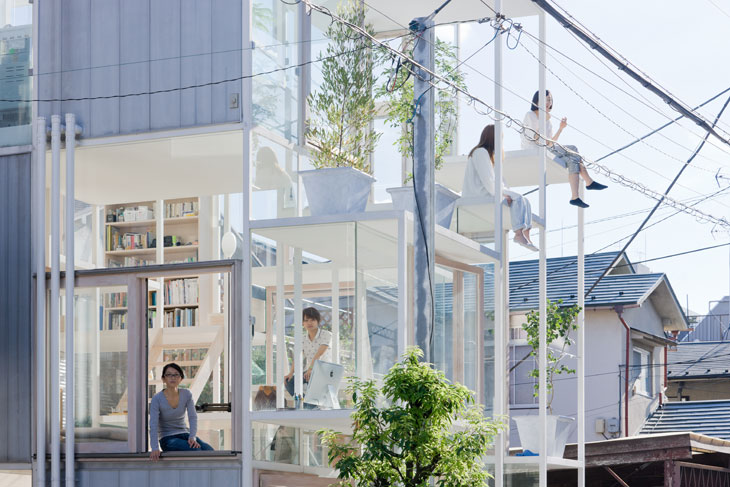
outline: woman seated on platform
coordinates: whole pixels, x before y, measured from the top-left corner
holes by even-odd
[[[490,124],[486,126],[483,130],[478,144],[470,151],[462,189],[462,196],[466,197],[477,196],[493,197],[495,193],[494,154],[495,146],[495,126]],[[515,234],[514,242],[533,251],[538,251],[537,247],[531,242],[529,234],[531,229],[532,215],[530,202],[520,194],[510,190],[507,186],[503,184],[503,195],[510,210],[512,228]]]
[[[197,414],[195,408],[195,403],[191,391],[187,389],[180,389],[179,385],[184,377],[184,373],[181,367],[174,363],[169,363],[163,367],[162,378],[165,388],[160,392],[154,395],[150,404],[150,419],[149,423],[151,452],[150,459],[156,462],[160,456],[160,451],[177,451],[214,450],[210,445],[196,437],[197,429]],[[187,410],[189,429],[185,423],[185,414]]]
[[[553,105],[553,99],[551,94],[547,89],[545,93],[546,99],[546,131],[545,138],[548,139],[546,143],[548,150],[555,155],[555,160],[563,162],[568,169],[571,194],[570,204],[584,209],[590,206],[580,199],[578,187],[579,175],[583,177],[587,190],[604,190],[606,186],[593,180],[588,173],[576,146],[555,144],[558,140],[562,132],[567,126],[567,117],[561,119],[558,131],[554,135],[551,120],[551,112]],[[522,135],[522,149],[534,148],[538,143],[539,135],[539,91],[535,91],[531,104],[531,109],[525,116],[523,123],[525,130]]]

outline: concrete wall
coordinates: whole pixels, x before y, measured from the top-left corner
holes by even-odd
[[[32,348],[31,295],[32,286],[30,193],[31,161],[30,153],[0,157],[0,276],[0,376],[0,463],[29,463],[31,459],[32,431],[31,423],[32,399]]]
[[[84,137],[98,137],[191,126],[240,121],[240,108],[229,108],[229,95],[241,92],[241,80],[183,90],[177,88],[214,82],[240,77],[242,62],[241,0],[79,0],[38,1],[39,13],[38,79],[40,100],[132,95],[119,98],[39,103],[39,116],[73,112],[84,129]],[[150,92],[173,89],[168,93],[146,94]]]
[[[680,401],[678,390],[681,385],[681,394],[683,397],[687,396],[689,401],[722,400],[730,399],[730,379],[711,379],[709,380],[690,380],[680,381],[678,380],[670,381],[667,390],[667,396],[669,401],[674,402]]]
[[[585,382],[586,442],[605,440],[605,436],[595,432],[596,420],[615,418],[620,420],[621,430],[623,435],[623,393],[624,387],[622,366],[625,361],[625,329],[613,310],[592,310],[586,309],[586,377]],[[552,404],[553,414],[576,417],[577,383],[574,375],[563,375],[557,376],[555,383],[555,397]],[[630,327],[640,329],[649,333],[662,336],[661,321],[652,304],[647,301],[642,307],[624,311],[624,318]],[[629,407],[629,429],[631,434],[640,428],[646,418],[657,406],[656,396],[651,398],[630,392]],[[656,393],[663,377],[663,368],[656,365],[653,369],[654,376],[653,385]],[[512,415],[537,414],[538,408],[531,409],[511,410]],[[516,430],[511,429],[510,444],[519,446],[519,439]],[[654,360],[663,364],[663,354],[660,348],[654,350]],[[575,369],[575,359],[565,359],[565,365]],[[570,442],[576,441],[578,433],[573,433]],[[515,326],[521,320],[517,319],[511,324]],[[573,355],[576,351],[574,346],[570,351]]]

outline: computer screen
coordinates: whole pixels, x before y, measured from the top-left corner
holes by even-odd
[[[326,408],[336,409],[340,408],[339,401],[337,395],[342,377],[344,373],[344,367],[338,364],[316,360],[314,364],[309,383],[304,398],[304,403]]]

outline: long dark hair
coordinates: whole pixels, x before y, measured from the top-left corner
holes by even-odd
[[[531,104],[531,111],[537,111],[539,108],[539,90],[534,93]],[[547,96],[551,94],[549,90],[545,90],[545,97],[547,101]],[[546,109],[552,109],[552,102],[550,106],[546,105]]]
[[[491,124],[485,127],[482,131],[479,142],[475,147],[471,149],[468,156],[471,157],[475,150],[482,148],[486,149],[488,151],[489,155],[493,162],[494,158],[495,142],[495,126]]]

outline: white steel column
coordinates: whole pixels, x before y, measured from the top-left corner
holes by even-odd
[[[585,213],[583,208],[578,208],[578,243],[577,262],[578,266],[577,285],[577,304],[582,308],[577,318],[577,382],[577,459],[580,464],[578,468],[578,487],[585,487],[585,360],[585,268],[584,235]],[[579,195],[582,200],[584,196],[584,182],[579,179]]]
[[[299,395],[300,399],[303,393],[303,381],[302,354],[303,341],[302,318],[302,249],[298,247],[294,249],[293,259],[294,279],[294,345],[294,382],[295,394]]]
[[[75,435],[74,350],[74,329],[75,261],[74,235],[75,193],[74,183],[75,173],[75,155],[76,131],[75,114],[67,113],[65,118],[66,128],[66,176],[65,221],[65,257],[66,261],[65,288],[66,315],[65,322],[66,389],[65,406],[65,481],[67,486],[73,486],[75,482],[74,456]]]
[[[397,338],[397,354],[396,361],[400,359],[407,347],[408,337],[408,309],[410,302],[410,298],[408,295],[408,262],[407,223],[405,214],[401,212],[398,218],[397,244],[398,246],[398,272],[397,276],[398,290],[398,315]]]
[[[546,330],[547,326],[547,309],[546,232],[547,225],[546,212],[546,171],[547,149],[544,143],[541,143],[540,154],[539,189],[539,215],[543,223],[543,227],[540,231],[539,246],[539,334],[538,367],[541,372],[539,376],[539,422],[540,426],[539,487],[547,487],[547,384],[546,380],[547,356]],[[546,26],[546,17],[544,12],[539,10],[539,34],[540,44],[539,57],[540,61],[539,72],[539,130],[543,137],[546,133],[546,72],[545,68],[546,58],[545,44]]]
[[[494,229],[495,249],[499,254],[500,262],[495,265],[495,300],[494,304],[495,318],[494,352],[495,368],[495,388],[494,409],[495,417],[508,417],[509,411],[505,410],[506,398],[506,357],[504,344],[509,320],[504,312],[508,297],[505,292],[506,267],[505,262],[506,257],[504,241],[504,228],[502,204],[503,180],[503,142],[502,138],[503,128],[501,120],[496,117],[495,122],[494,142],[495,176]],[[498,112],[503,109],[502,38],[498,34],[494,41],[495,65],[495,107]],[[504,465],[509,427],[509,422],[505,430],[498,435],[495,444],[495,483],[496,487],[504,486]],[[495,0],[495,8],[498,14],[502,12],[502,0]]]
[[[284,285],[287,248],[283,242],[277,240],[276,245],[276,308],[276,345],[277,349],[276,386],[277,384],[276,393],[277,408],[281,409],[285,407],[284,384],[284,376],[287,372],[287,359],[285,329],[285,289]]]
[[[36,432],[36,485],[45,487],[46,483],[46,356],[46,297],[45,244],[45,191],[46,169],[46,121],[44,117],[39,117],[35,124],[35,143],[34,208],[35,254],[36,294],[35,310],[36,328]]]
[[[61,119],[59,115],[52,115],[51,120],[52,174],[51,181],[51,271],[50,316],[50,407],[51,437],[51,487],[60,487],[60,388],[59,365],[60,356],[59,345],[60,336],[59,332],[60,266],[60,181]]]
[[[332,307],[331,316],[332,338],[332,359],[334,363],[340,363],[340,338],[339,334],[340,330],[340,318],[339,314],[340,294],[340,282],[338,264],[339,263],[333,262],[332,279]]]
[[[241,375],[242,380],[241,395],[243,399],[241,425],[242,477],[242,487],[252,487],[253,481],[252,459],[254,454],[251,452],[252,438],[251,405],[251,262],[250,202],[251,194],[251,131],[253,123],[252,108],[252,78],[251,80],[253,50],[252,35],[252,2],[242,2],[242,67],[241,94],[242,146],[242,177],[243,181],[241,230],[243,241],[243,259],[240,294],[232,299],[241,299],[242,323],[233,323],[233,327],[239,327],[243,332],[242,348],[239,352],[242,360]]]

